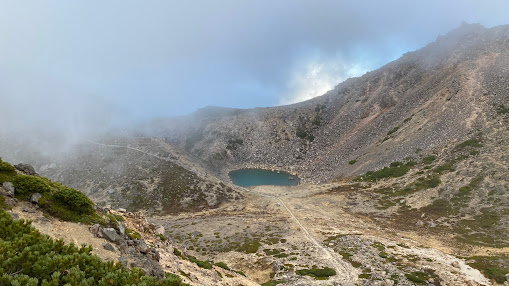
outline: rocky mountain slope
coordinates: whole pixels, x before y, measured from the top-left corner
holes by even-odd
[[[152,134],[166,139],[199,160],[207,169],[220,171],[224,175],[229,169],[250,166],[277,167],[292,170],[311,182],[324,182],[339,176],[352,176],[376,169],[414,154],[417,149],[429,151],[463,141],[473,134],[486,131],[488,124],[500,120],[492,116],[500,108],[508,108],[508,96],[509,26],[503,26],[487,29],[479,25],[464,25],[417,51],[407,53],[399,59],[361,77],[347,80],[322,96],[302,103],[286,106],[248,110],[229,110],[210,108],[198,111],[194,115],[176,120],[151,122]],[[348,164],[355,159],[356,164]]]

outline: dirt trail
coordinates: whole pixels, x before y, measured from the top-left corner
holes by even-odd
[[[317,248],[322,250],[325,255],[324,259],[328,262],[332,264],[338,275],[331,279],[338,280],[342,283],[347,283],[344,285],[353,285],[357,280],[358,275],[358,271],[354,268],[348,263],[338,258],[336,253],[332,252],[329,248],[323,246],[315,239],[313,237],[306,228],[297,218],[280,197],[277,197],[278,200],[299,226],[309,240],[315,244]]]
[[[169,162],[172,162],[188,170],[193,172],[200,177],[205,178],[211,180],[218,180],[212,177],[206,171],[202,169],[191,161],[187,160],[181,160],[181,158],[175,159],[159,156],[143,150],[133,147],[126,145],[106,144],[97,142],[90,140],[85,140],[88,142],[95,145],[112,148],[124,148],[132,150],[152,157],[158,159]],[[153,138],[145,138],[149,139],[153,140]],[[143,138],[142,136],[137,138]]]

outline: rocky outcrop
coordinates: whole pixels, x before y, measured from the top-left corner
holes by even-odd
[[[0,189],[2,191],[1,195],[4,195],[13,198],[15,193],[15,189],[13,184],[10,182],[3,182],[2,185],[3,189]]]
[[[28,175],[38,175],[35,170],[33,166],[29,164],[25,164],[21,163],[13,166],[20,171]]]

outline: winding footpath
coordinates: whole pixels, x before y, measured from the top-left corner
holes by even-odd
[[[325,247],[314,238],[283,201],[280,197],[276,197],[280,203],[286,210],[294,220],[299,226],[307,238],[319,249],[325,254],[324,259],[328,262],[332,264],[337,274],[335,277],[341,284],[337,285],[352,285],[357,279],[357,274],[354,268],[348,263],[342,260],[337,258],[337,254],[329,249],[330,248]]]

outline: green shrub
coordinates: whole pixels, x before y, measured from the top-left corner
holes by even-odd
[[[387,136],[389,136],[398,131],[399,129],[399,127],[396,127],[394,128],[387,133]]]
[[[176,248],[174,248],[173,251],[174,255],[175,255],[182,258],[183,256],[181,252],[182,251],[180,251]]]
[[[420,179],[419,177],[415,183],[415,185],[416,189],[421,190],[425,189],[434,188],[441,184],[441,181],[439,177],[435,177],[427,178],[421,177]]]
[[[361,178],[363,180],[370,181],[374,181],[385,178],[398,177],[404,176],[410,169],[411,165],[407,163],[407,164],[404,165],[400,162],[394,162],[392,163],[391,163],[390,167],[384,167],[383,169],[376,171],[369,171],[364,174]]]
[[[159,239],[162,241],[166,241],[168,239],[162,234],[158,234]]]
[[[135,240],[138,239],[138,240],[141,239],[141,234],[134,230],[129,228],[126,228],[125,231],[126,235],[131,239]]]
[[[227,265],[226,263],[222,262],[218,262],[216,263],[215,264],[215,265],[226,270],[230,270],[230,269]]]
[[[412,282],[418,284],[427,284],[427,281],[430,277],[429,273],[418,271],[414,272],[405,274],[406,278]]]
[[[50,181],[44,178],[36,176],[22,175],[16,175],[13,180],[13,184],[16,189],[17,195],[19,198],[24,199],[29,198],[32,194],[37,192],[42,194],[51,192],[54,189],[50,185]]]
[[[455,170],[452,164],[448,163],[446,163],[437,167],[433,170],[436,173],[441,174],[445,172],[455,171],[453,170]]]
[[[256,253],[261,245],[259,241],[255,240],[247,240],[241,245],[239,250],[246,253]]]
[[[2,161],[1,156],[0,158],[0,172],[15,172],[15,168],[10,164],[7,162]]]
[[[95,212],[94,207],[94,203],[83,193],[79,191],[63,185],[55,191],[52,196],[53,200],[57,203],[61,204],[75,213],[82,214],[92,214]]]
[[[312,141],[316,138],[313,135],[300,127],[298,127],[296,131],[296,135],[301,138],[303,139],[307,139],[308,141]]]
[[[457,145],[455,149],[458,150],[460,150],[467,147],[471,147],[478,148],[483,147],[483,144],[480,143],[478,139],[469,139],[471,140],[467,140]]]
[[[327,267],[323,268],[319,268],[305,269],[297,270],[296,273],[298,275],[305,275],[313,277],[320,280],[325,279],[329,278],[328,277],[336,275],[336,271],[334,269]]]
[[[436,160],[436,156],[431,155],[431,156],[424,157],[422,160],[423,163],[427,165],[431,164],[432,162]]]
[[[67,245],[61,240],[53,240],[48,236],[41,233],[24,220],[13,220],[10,214],[4,211],[0,210],[0,262],[0,285],[48,285],[111,285],[115,286],[132,285],[159,286],[185,286],[181,279],[175,275],[169,275],[163,280],[159,280],[155,277],[145,275],[142,269],[136,268],[129,270],[121,263],[115,263],[111,261],[105,262],[95,255],[91,254],[92,247],[88,246],[77,247],[72,244]]]
[[[348,162],[350,165],[354,165],[357,161],[358,160],[352,160]]]
[[[212,269],[212,264],[210,262],[206,261],[202,261],[193,256],[188,256],[187,259],[192,262],[197,264],[200,267],[206,269]]]

